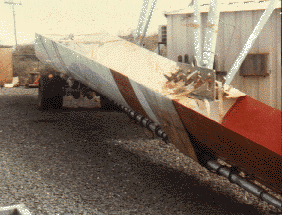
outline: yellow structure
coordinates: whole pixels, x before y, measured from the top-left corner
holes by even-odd
[[[11,83],[13,79],[13,72],[12,55],[12,48],[8,47],[2,48],[4,47],[0,47],[0,85],[3,86],[4,84]]]

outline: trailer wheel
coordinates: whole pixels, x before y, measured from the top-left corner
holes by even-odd
[[[47,90],[46,88],[48,84],[48,77],[46,75],[42,75],[39,80],[38,95],[38,104],[40,109],[44,110],[48,109],[47,104],[48,104],[47,101]]]
[[[49,109],[53,109],[54,110],[58,109],[62,109],[63,105],[63,96],[59,95],[57,95],[51,98],[49,98],[50,102],[50,104],[51,104]]]
[[[110,100],[106,97],[104,96],[100,96],[100,99],[101,109],[111,111],[121,111],[119,107],[118,106],[114,104],[114,102]]]
[[[81,95],[80,92],[73,92],[73,94],[72,94],[75,99],[79,99]]]
[[[80,83],[78,81],[74,81],[72,88],[73,90],[77,90],[80,89]],[[75,99],[79,99],[81,95],[80,91],[75,91],[73,92],[72,93],[72,94]]]
[[[39,81],[38,96],[38,100],[39,108],[43,110],[54,109],[61,109],[63,105],[63,92],[61,84],[59,80],[56,80],[57,77],[53,77],[53,80],[49,80],[47,75],[42,75]]]

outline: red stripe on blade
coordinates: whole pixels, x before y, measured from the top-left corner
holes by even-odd
[[[281,156],[274,152],[253,141],[242,135],[237,133],[217,122],[212,120],[197,112],[184,106],[174,100],[175,107],[181,119],[187,130],[195,139],[197,147],[204,149],[221,158],[222,158],[232,165],[240,167],[243,171],[255,176],[258,181],[271,188],[277,191],[282,190],[282,185],[281,176],[282,178]]]
[[[129,106],[136,112],[149,119],[150,119],[146,112],[142,106],[138,98],[135,93],[133,88],[130,83],[129,78],[115,71],[111,70],[109,71],[111,71],[115,81],[122,95],[126,101]]]
[[[238,99],[224,117],[222,124],[226,127],[257,143],[274,152],[279,155],[282,155],[281,142],[281,111],[271,107],[261,102],[254,99],[249,96],[245,96]]]

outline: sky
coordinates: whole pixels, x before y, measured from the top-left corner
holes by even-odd
[[[129,34],[131,30],[136,29],[141,11],[143,0],[20,0],[13,0],[16,3],[22,2],[22,5],[14,5],[15,10],[17,37],[18,44],[29,43],[33,43],[35,32],[45,34],[87,34],[96,33],[101,31],[105,31],[115,35],[125,35]],[[186,8],[190,4],[192,0],[158,0],[146,35],[157,33],[159,25],[167,24],[167,20],[163,14],[164,11],[171,11]],[[0,0],[0,44],[7,45],[15,45],[14,30],[14,23],[12,6],[3,2],[12,0]],[[149,0],[148,13],[149,11],[153,0]]]

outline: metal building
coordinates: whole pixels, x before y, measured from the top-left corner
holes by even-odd
[[[281,2],[273,12],[243,63],[240,69],[233,80],[231,85],[254,98],[277,109],[281,109]],[[247,1],[237,0],[236,3],[222,3],[218,5],[220,11],[219,24],[215,55],[215,62],[214,67],[219,77],[227,73],[230,68],[249,37],[264,11],[270,1]],[[193,60],[194,49],[193,42],[194,41],[193,34],[194,29],[193,16],[193,8],[192,6],[182,10],[164,13],[167,19],[167,58],[175,61],[190,62]],[[202,44],[204,44],[204,27],[206,26],[209,8],[209,5],[205,4],[200,6],[202,25]]]

